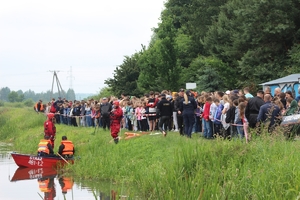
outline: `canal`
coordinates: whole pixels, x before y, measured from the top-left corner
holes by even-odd
[[[71,177],[67,177],[62,174],[57,174],[56,171],[49,169],[44,169],[18,168],[11,156],[9,152],[10,146],[1,142],[0,145],[0,200],[28,200],[38,199],[49,200],[91,200],[114,199],[115,194],[113,190],[110,190],[110,183],[102,183],[88,182],[82,183],[78,182]],[[105,188],[105,192],[101,192],[101,188]]]

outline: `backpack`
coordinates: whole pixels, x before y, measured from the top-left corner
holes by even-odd
[[[235,106],[231,106],[226,113],[226,115],[225,122],[228,123],[234,123],[235,113],[236,107]]]

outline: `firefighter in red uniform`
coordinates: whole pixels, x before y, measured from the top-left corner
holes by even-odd
[[[62,136],[61,146],[60,144],[58,153],[62,156],[66,158],[72,158],[75,152],[75,149],[73,144],[72,141],[67,140],[67,137],[66,136]]]
[[[48,113],[48,118],[44,123],[44,132],[45,136],[49,136],[50,138],[51,143],[53,150],[54,148],[54,143],[56,132],[56,128],[53,121],[54,117],[54,114],[52,113]]]
[[[121,108],[119,107],[119,103],[118,101],[114,101],[113,104],[114,105],[113,109],[110,114],[110,121],[111,125],[110,126],[111,135],[113,138],[115,143],[117,144],[119,140],[118,134],[120,130],[120,124],[123,116],[123,112]]]

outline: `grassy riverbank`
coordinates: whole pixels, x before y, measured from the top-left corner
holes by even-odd
[[[74,127],[57,125],[57,139],[55,143],[56,152],[62,135],[66,135],[74,142],[76,149],[76,154],[81,159],[74,165],[68,167],[77,179],[86,180],[111,181],[112,185],[116,184],[116,191],[128,194],[133,198],[146,199],[295,199],[300,193],[300,141],[289,142],[280,137],[272,137],[265,136],[253,139],[249,144],[239,141],[205,140],[194,135],[192,140],[181,137],[176,133],[171,133],[165,138],[160,135],[153,136],[147,135],[127,140],[121,140],[119,144],[109,143],[111,139],[109,132],[99,129],[93,136],[94,128]],[[42,135],[45,117],[41,114],[37,114],[30,108],[0,107],[0,141],[10,142],[14,144],[14,151],[25,153],[36,153],[37,145]]]

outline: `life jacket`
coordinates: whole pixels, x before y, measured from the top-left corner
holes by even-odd
[[[73,141],[66,140],[62,140],[61,143],[62,144],[65,146],[63,150],[62,155],[73,155],[73,152],[74,146],[72,142]]]
[[[64,186],[60,189],[62,189],[62,192],[67,192],[67,191],[72,189],[74,182],[72,178],[70,177],[63,177],[63,185],[61,186]]]
[[[48,140],[42,139],[38,145],[38,152],[43,152],[47,154],[51,153],[50,152],[49,149],[47,145],[49,142],[51,145],[50,140]]]
[[[43,110],[44,112],[44,106],[41,102],[40,104],[40,109],[38,111],[42,112]],[[34,110],[37,110],[38,109],[38,106],[39,102],[37,102],[34,107]]]
[[[39,188],[41,192],[47,192],[47,193],[51,192],[52,188],[48,188],[50,180],[49,182],[49,179],[45,179],[47,180],[38,180]]]

